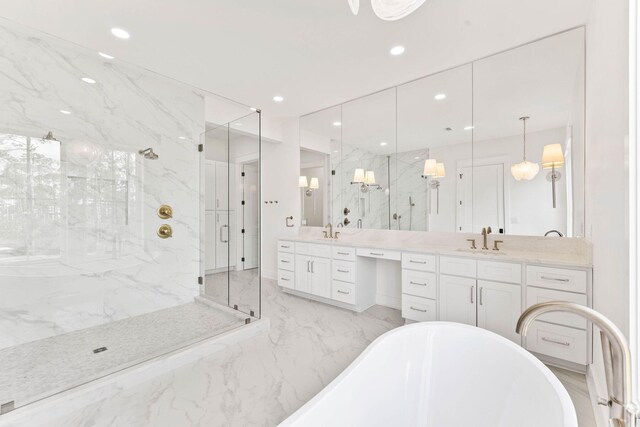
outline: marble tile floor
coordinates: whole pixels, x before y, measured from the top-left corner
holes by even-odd
[[[573,402],[577,415],[579,427],[596,427],[596,422],[588,391],[585,375],[555,367],[549,366],[550,370],[557,376],[567,390]]]
[[[383,333],[404,323],[398,310],[377,306],[359,314],[280,292],[274,280],[263,279],[263,312],[271,321],[271,330],[240,342],[191,364],[119,392],[110,398],[97,401],[76,412],[52,416],[44,410],[30,418],[30,426],[64,427],[87,426],[131,427],[144,426],[164,427],[215,426],[275,426],[311,398],[334,378],[372,341]],[[553,368],[555,372],[567,387],[579,410],[580,427],[593,427],[592,414],[588,413],[589,403],[583,376]],[[17,423],[3,424],[0,416],[0,427],[18,427]]]
[[[255,317],[259,317],[260,305],[260,295],[259,268],[244,270],[232,270],[228,272],[223,272],[205,275],[205,295],[214,301],[220,304],[231,307],[238,306],[238,310],[248,314],[253,311]]]
[[[61,335],[0,350],[0,403],[14,401],[17,407],[144,361],[243,325],[246,315],[195,301],[186,304]],[[93,353],[97,348],[107,348],[104,352]]]

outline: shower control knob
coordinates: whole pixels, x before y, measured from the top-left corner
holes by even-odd
[[[173,217],[173,211],[171,207],[171,206],[164,204],[158,208],[157,212],[158,216],[162,219],[168,219]]]
[[[350,211],[346,206],[343,211],[343,212],[345,216],[349,214],[350,212]]]
[[[157,230],[157,234],[159,238],[165,239],[171,237],[172,237],[172,228],[170,225],[166,224],[162,224]]]

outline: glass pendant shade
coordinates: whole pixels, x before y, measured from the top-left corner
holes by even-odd
[[[299,182],[298,186],[301,188],[307,187],[309,186],[308,184],[307,177],[305,176],[300,176],[299,178]]]
[[[425,162],[423,174],[425,176],[433,176],[437,175],[437,163],[436,159],[426,159]]]
[[[312,177],[310,181],[309,188],[312,189],[318,189],[319,187],[319,181],[317,177]]]
[[[368,185],[372,185],[375,184],[375,178],[374,171],[367,171],[365,176],[364,183]]]
[[[371,0],[371,4],[375,14],[381,19],[387,21],[393,21],[401,19],[412,13],[420,7],[426,0]]]
[[[531,117],[525,116],[519,118],[523,123],[523,161],[519,163],[511,165],[511,171],[512,175],[517,181],[526,180],[532,180],[538,173],[540,168],[537,163],[530,162],[526,160],[526,121]]]
[[[542,168],[547,169],[554,167],[558,168],[564,165],[564,156],[562,150],[561,144],[549,144],[544,146],[542,160]]]
[[[356,183],[363,183],[365,179],[365,174],[364,169],[355,169],[354,173],[353,182]]]
[[[513,176],[517,181],[526,180],[530,180],[534,178],[538,174],[539,170],[539,164],[535,163],[524,160],[522,162],[515,164],[511,166],[511,172]]]
[[[359,9],[359,0],[348,0],[348,3],[353,15],[358,15]]]

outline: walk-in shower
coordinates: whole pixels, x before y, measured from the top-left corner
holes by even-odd
[[[0,73],[0,198],[0,389],[0,414],[86,383],[242,327],[260,317],[259,198],[260,172],[260,112],[172,80],[6,21],[0,19],[0,39],[12,41],[0,45],[5,68],[14,72]],[[214,300],[205,294],[205,266],[211,245],[216,246],[217,273],[226,273],[227,299]],[[241,121],[246,125],[238,135],[230,131],[224,147],[208,146],[204,138],[212,123],[237,123]],[[219,194],[216,212],[221,232],[210,239],[204,200],[213,188]],[[205,144],[207,155],[223,157],[215,178],[204,174]],[[253,275],[248,287],[237,285],[236,277],[247,270]],[[100,83],[94,86],[78,83],[78,72]],[[245,177],[245,187],[229,184]],[[248,150],[241,154],[232,151],[242,144]],[[20,74],[27,84],[17,83],[16,76]]]

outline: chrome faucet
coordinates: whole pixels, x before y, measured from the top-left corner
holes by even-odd
[[[324,227],[326,228],[328,227],[329,229],[329,231],[328,236],[326,231],[324,231],[325,238],[333,238],[333,227],[331,223],[329,223]]]
[[[609,407],[610,423],[611,427],[636,427],[639,414],[638,408],[635,404],[632,392],[632,360],[629,346],[624,335],[614,323],[597,311],[575,303],[557,301],[535,304],[524,311],[517,322],[516,333],[526,336],[529,327],[538,316],[550,312],[569,312],[583,317],[597,326],[600,330],[607,387],[609,396],[606,403]]]
[[[492,231],[490,226],[486,228],[483,228],[482,231],[483,241],[483,245],[482,249],[484,250],[488,250],[489,249],[487,243],[487,237]]]

